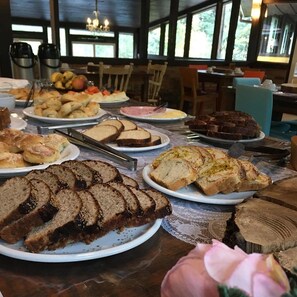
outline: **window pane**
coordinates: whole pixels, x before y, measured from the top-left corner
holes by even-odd
[[[66,32],[64,28],[60,28],[59,30],[60,38],[60,53],[62,56],[66,56]],[[48,39],[48,43],[52,43],[52,33],[51,27],[48,27],[47,29]]]
[[[178,57],[183,57],[184,55],[185,34],[186,30],[186,19],[185,17],[180,19],[177,22],[176,42],[175,51],[175,56]]]
[[[72,45],[72,50],[73,56],[88,57],[94,57],[94,48],[93,44],[81,43],[77,43],[73,42]]]
[[[169,26],[168,22],[165,26],[165,35],[164,46],[164,50],[163,55],[166,56],[167,56],[168,52],[168,34],[169,30]]]
[[[36,26],[26,25],[22,25],[12,24],[12,29],[13,31],[17,31],[34,32],[43,32],[43,30],[42,26]]]
[[[95,44],[95,57],[113,58],[115,57],[115,45],[113,44]]]
[[[194,14],[192,20],[192,28],[191,33],[190,44],[189,57],[202,58],[207,58],[207,59],[211,58],[211,54],[213,38],[215,20],[216,12],[216,7],[212,7],[208,9],[198,13]]]
[[[72,29],[69,30],[70,35],[85,35],[92,36],[96,35],[97,36],[114,37],[114,32],[111,31],[107,32],[98,32],[94,33],[90,31],[86,30]]]
[[[160,35],[161,29],[162,28],[158,27],[151,30],[149,30],[148,37],[148,54],[157,55],[159,55],[160,41]]]
[[[133,58],[134,46],[134,35],[131,33],[119,33],[119,58]]]
[[[247,56],[249,41],[250,33],[252,24],[251,21],[246,19],[247,14],[251,15],[251,5],[246,9],[248,2],[251,4],[253,2],[250,0],[251,1],[242,0],[241,3],[245,8],[245,9],[242,9],[238,19],[236,32],[235,36],[235,40],[233,54],[232,60],[241,60],[245,61],[247,60]]]
[[[222,18],[220,29],[220,34],[219,38],[218,45],[217,59],[225,59],[227,43],[229,29],[230,21],[232,7],[232,3],[233,2],[223,3]]]
[[[289,63],[291,51],[292,51],[292,45],[294,38],[294,30],[296,25],[294,11],[289,9],[290,7],[288,3],[281,3],[283,4],[271,5],[267,5],[266,17],[265,18],[261,35],[260,51],[257,60],[260,61],[264,61],[282,63]],[[282,11],[291,12],[292,15],[282,13]]]

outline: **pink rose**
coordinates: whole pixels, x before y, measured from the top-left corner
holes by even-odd
[[[252,254],[247,254],[238,247],[232,249],[214,239],[212,244],[199,244],[186,256],[180,259],[177,263],[166,275],[161,286],[161,297],[220,297],[217,288],[218,284],[223,284],[229,287],[235,287],[240,289],[252,297],[262,297],[266,296],[273,297],[279,297],[284,293],[289,291],[289,282],[285,273],[281,267],[275,260],[272,255],[266,255],[254,253]]]

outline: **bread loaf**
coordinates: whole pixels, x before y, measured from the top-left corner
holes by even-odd
[[[120,134],[120,133],[117,127],[110,125],[97,125],[93,127],[84,131],[83,133],[87,136],[92,138],[103,143],[107,143],[115,141]]]
[[[151,141],[151,133],[145,130],[131,130],[127,131],[124,131],[117,137],[116,142],[118,146],[139,146],[139,145],[143,146],[148,145]]]

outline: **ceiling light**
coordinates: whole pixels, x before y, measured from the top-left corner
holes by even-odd
[[[92,13],[96,16],[93,19],[89,17],[87,20],[86,29],[90,31],[95,33],[98,32],[107,32],[111,29],[109,27],[109,23],[108,19],[106,19],[104,20],[104,24],[100,24],[99,17],[99,13],[100,15],[98,8],[98,1],[96,0],[95,3],[95,9]]]

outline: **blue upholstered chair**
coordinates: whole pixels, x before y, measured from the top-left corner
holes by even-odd
[[[273,98],[273,92],[269,89],[258,87],[243,85],[237,85],[236,90],[236,94],[235,109],[241,111],[245,112],[253,116],[260,126],[262,131],[268,136],[269,135],[273,137],[289,140],[293,133],[290,124],[281,121],[277,122],[272,120]]]
[[[237,77],[233,78],[233,87],[237,88],[237,85],[250,85],[248,86],[260,85],[261,83],[261,82],[260,78],[254,77]]]

